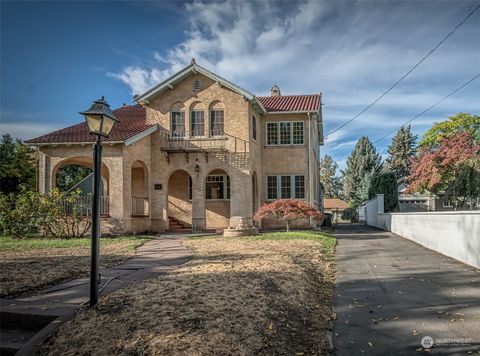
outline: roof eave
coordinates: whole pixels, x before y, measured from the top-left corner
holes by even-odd
[[[268,111],[267,114],[272,114],[276,115],[281,114],[304,114],[313,113],[317,113],[320,111],[316,110],[296,110],[294,111]]]

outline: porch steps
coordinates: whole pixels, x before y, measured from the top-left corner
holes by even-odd
[[[191,230],[191,228],[185,225],[176,219],[172,217],[169,217],[169,230],[172,231],[187,230]]]

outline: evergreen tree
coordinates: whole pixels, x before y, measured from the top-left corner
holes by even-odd
[[[347,160],[346,170],[342,171],[343,175],[343,192],[345,199],[349,202],[351,206],[358,206],[365,201],[368,200],[368,192],[371,180],[381,172],[382,168],[381,156],[378,154],[370,140],[366,137],[361,137]]]
[[[411,173],[411,169],[412,159],[415,155],[415,147],[418,136],[412,134],[410,125],[405,127],[401,127],[393,138],[388,150],[389,157],[386,160],[387,164],[387,168],[395,173],[397,178],[408,177]]]
[[[340,177],[336,176],[336,172],[338,168],[338,164],[333,160],[331,156],[325,155],[323,159],[321,159],[320,164],[320,180],[323,186],[324,190],[324,196],[327,198],[339,198],[341,191],[341,181]]]
[[[35,186],[35,171],[34,160],[32,154],[32,150],[18,139],[14,142],[11,135],[7,134],[2,136],[2,141],[0,144],[0,193],[17,193],[21,187],[31,190],[33,190]]]

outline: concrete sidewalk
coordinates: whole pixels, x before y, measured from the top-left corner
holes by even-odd
[[[62,322],[70,317],[80,307],[88,303],[89,297],[89,277],[85,277],[42,290],[36,295],[11,299],[0,299],[1,325],[1,341],[2,354],[14,354],[15,350],[21,349],[21,354],[29,354]],[[187,235],[173,234],[147,242],[136,250],[136,255],[119,265],[109,268],[100,269],[101,276],[100,295],[105,295],[125,287],[131,283],[138,283],[147,279],[155,277],[170,271],[185,263],[190,257],[188,250],[182,245],[181,240]],[[57,322],[50,328],[45,326],[57,318]],[[47,327],[42,333],[38,333],[43,327]]]
[[[410,241],[385,231],[365,226],[355,225],[345,225],[337,228],[335,234],[338,240],[336,257],[337,274],[334,304],[337,315],[334,331],[334,342],[339,356],[364,354],[385,355],[410,355],[422,351],[421,341],[424,336],[435,338],[469,338],[476,344],[433,348],[432,354],[461,354],[480,351],[480,271],[432,251]]]

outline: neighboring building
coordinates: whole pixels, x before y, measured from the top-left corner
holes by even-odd
[[[400,212],[432,211],[453,211],[454,207],[451,199],[447,198],[444,192],[440,192],[436,194],[406,194],[407,185],[404,177],[397,180],[397,190],[399,194],[399,208]]]
[[[110,137],[104,140],[102,172],[108,204],[109,218],[102,221],[104,229],[126,232],[163,231],[179,226],[190,227],[193,223],[200,229],[215,229],[237,226],[241,218],[251,218],[263,202],[283,198],[305,199],[314,207],[321,209],[321,192],[318,173],[319,157],[319,145],[323,144],[323,129],[320,94],[283,96],[277,86],[273,86],[271,96],[258,97],[198,65],[192,59],[192,64],[135,98],[137,105],[118,108],[113,112],[120,120],[113,129]],[[56,171],[66,164],[77,164],[92,167],[92,139],[84,122],[70,127],[27,141],[38,148],[39,190],[44,193],[55,186]],[[280,226],[278,222],[266,221],[263,228]],[[303,221],[304,228],[310,222]]]
[[[350,222],[348,221],[344,221],[341,217],[343,212],[347,207],[348,209],[348,204],[344,201],[340,199],[336,198],[324,198],[323,204],[324,212],[327,213],[331,213],[332,215],[332,223],[346,222]]]

